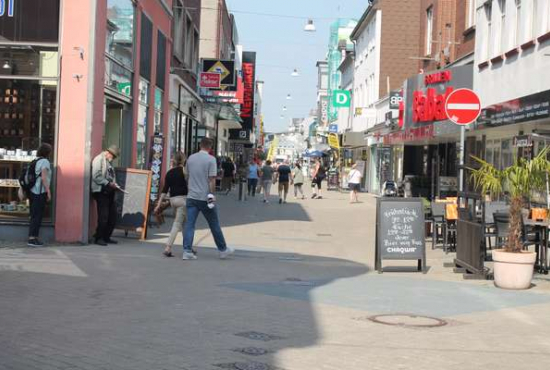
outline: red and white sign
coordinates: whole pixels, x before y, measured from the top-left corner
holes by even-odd
[[[203,88],[212,88],[219,89],[221,84],[221,74],[218,73],[202,72],[200,74],[200,87]]]
[[[445,107],[445,112],[449,120],[459,125],[467,125],[477,120],[481,112],[481,104],[479,96],[473,91],[469,89],[461,88],[463,89],[458,89],[449,94],[446,100]]]

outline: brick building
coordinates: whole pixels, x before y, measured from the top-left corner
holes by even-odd
[[[422,0],[420,11],[420,37],[418,57],[423,58],[419,62],[419,69],[428,71],[445,68],[452,64],[468,64],[473,62],[473,56],[475,45],[475,28],[476,0]]]

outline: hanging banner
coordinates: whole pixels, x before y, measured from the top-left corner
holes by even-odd
[[[153,202],[157,200],[160,189],[161,176],[164,145],[164,137],[161,135],[154,135],[151,140],[151,147],[149,165],[152,175],[151,181],[150,200]]]

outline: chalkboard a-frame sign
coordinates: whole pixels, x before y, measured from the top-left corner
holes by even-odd
[[[117,183],[126,193],[118,191],[115,194],[115,201],[117,209],[117,220],[115,228],[124,230],[127,236],[129,231],[135,232],[139,234],[141,239],[145,239],[147,228],[147,223],[150,197],[151,183],[151,171],[126,168],[116,168],[116,179]]]
[[[377,202],[376,221],[376,234],[375,267],[379,273],[383,273],[382,260],[416,260],[418,263],[418,271],[426,272],[425,230],[424,209],[422,198],[378,198]]]

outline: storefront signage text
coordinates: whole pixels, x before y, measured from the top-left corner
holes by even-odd
[[[412,141],[422,140],[429,139],[434,137],[434,126],[430,124],[431,125],[426,126],[413,128],[409,128],[405,130],[392,133],[384,136],[383,141],[384,145],[388,145],[399,144]]]
[[[445,111],[445,103],[449,94],[453,91],[453,87],[447,87],[447,88],[444,94],[438,95],[435,88],[428,88],[426,92],[420,91],[415,91],[413,94],[413,103],[412,110],[414,123],[419,122],[429,122],[446,120],[447,119]]]
[[[8,17],[14,17],[14,6],[15,0],[0,0],[0,17],[2,17],[7,14]]]
[[[254,104],[254,67],[252,63],[243,63],[244,92],[243,103],[241,109],[241,118],[248,118],[252,117]]]
[[[449,82],[452,80],[452,74],[451,70],[447,70],[447,71],[440,72],[432,74],[426,75],[424,78],[424,83],[427,87],[427,85],[440,83]]]

